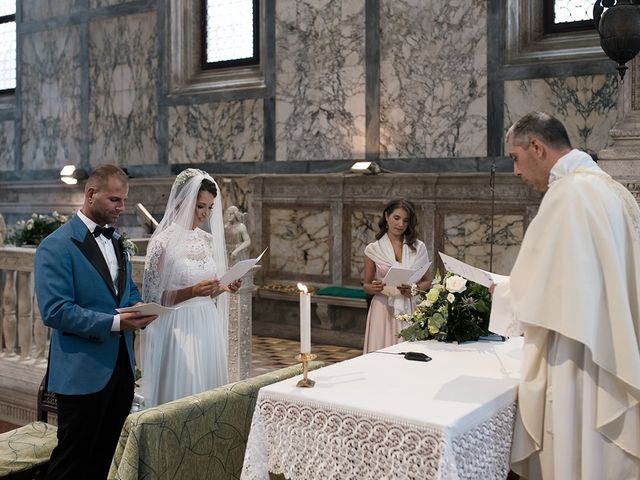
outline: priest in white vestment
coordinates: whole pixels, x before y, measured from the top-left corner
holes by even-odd
[[[535,189],[545,193],[537,214],[528,228],[509,280],[494,286],[491,331],[509,336],[525,334],[518,399],[518,409],[511,456],[512,469],[524,478],[551,480],[640,480],[640,210],[635,199],[625,188],[600,169],[587,153],[572,148],[562,122],[544,113],[531,113],[516,122],[507,133],[508,152],[514,163],[514,173]]]

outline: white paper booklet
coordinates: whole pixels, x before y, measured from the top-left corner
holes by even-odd
[[[263,251],[257,258],[244,260],[240,261],[231,267],[220,279],[221,284],[228,285],[238,279],[245,275],[254,266],[258,263],[266,251],[268,247],[263,250]]]
[[[120,308],[115,309],[118,313],[137,312],[145,316],[155,315],[159,315],[173,311],[174,311],[181,307],[167,307],[160,305],[156,303],[148,303],[135,306]]]
[[[487,287],[491,287],[492,285],[508,279],[508,276],[493,273],[472,266],[456,259],[441,252],[438,252],[443,262],[445,269],[460,276],[469,280]]]
[[[423,277],[431,264],[431,261],[424,266],[416,270],[402,267],[392,266],[383,279],[383,283],[387,286],[396,287],[404,284],[408,285],[415,283]]]

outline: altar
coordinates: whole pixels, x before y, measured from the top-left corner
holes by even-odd
[[[516,406],[522,338],[514,338],[505,342],[487,341],[472,342],[459,345],[432,341],[404,343],[323,368],[310,374],[316,383],[314,388],[296,388],[297,377],[262,388],[259,393],[244,460],[242,480],[268,479],[268,472],[283,474],[289,480],[306,480],[311,478],[408,479],[505,479],[509,471],[509,457]],[[428,362],[406,360],[400,352],[421,351],[433,358]]]

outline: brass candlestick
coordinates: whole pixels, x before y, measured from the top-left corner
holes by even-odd
[[[315,381],[308,378],[308,365],[309,361],[314,360],[318,356],[311,353],[301,353],[296,356],[296,361],[297,360],[303,363],[303,378],[295,385],[298,387],[305,387],[310,388],[315,385]]]

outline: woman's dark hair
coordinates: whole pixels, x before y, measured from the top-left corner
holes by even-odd
[[[411,201],[401,198],[392,200],[386,205],[382,216],[378,223],[379,227],[379,231],[375,238],[378,240],[388,232],[388,226],[386,216],[391,214],[395,209],[402,208],[408,213],[408,225],[404,234],[404,239],[413,252],[416,250],[415,243],[418,237],[417,224],[417,218],[415,206]]]
[[[206,178],[202,180],[198,193],[204,191],[206,191],[212,194],[214,198],[217,197],[217,190],[215,184],[210,180]]]

